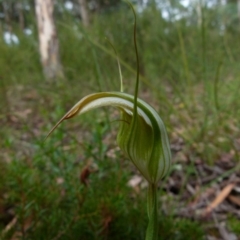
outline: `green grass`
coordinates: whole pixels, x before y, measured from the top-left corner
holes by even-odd
[[[35,148],[36,152],[30,159],[26,156],[19,159],[12,158],[10,165],[5,166],[5,174],[3,179],[1,179],[1,192],[4,192],[3,206],[7,205],[13,210],[12,214],[17,217],[17,221],[12,230],[2,239],[7,239],[14,233],[25,239],[75,239],[80,237],[82,239],[144,239],[147,220],[145,205],[145,189],[140,194],[136,195],[131,188],[127,186],[127,181],[130,177],[129,165],[117,151],[118,160],[105,157],[99,161],[93,157],[101,150],[92,148],[92,145],[88,145],[83,153],[84,158],[77,158],[76,154],[72,154],[61,147],[59,141],[62,137],[62,134],[56,134],[48,143],[43,145],[41,142],[32,142],[32,148]],[[186,220],[176,219],[160,214],[159,229],[160,235],[160,239],[185,239],[194,236],[195,239],[202,239],[203,232],[196,223]],[[80,173],[90,158],[95,165],[95,170],[90,176],[88,186],[86,186],[80,182]],[[75,148],[76,142],[72,141],[67,144]],[[92,141],[96,142],[96,137]],[[5,227],[1,225],[1,230]]]
[[[231,230],[238,236],[240,235],[240,230],[238,222],[239,221],[236,217],[232,215],[232,217],[230,214],[229,218],[228,225]]]
[[[42,76],[37,47],[37,38],[30,39],[19,34],[22,45],[8,47],[0,40],[0,124],[5,127],[0,128],[0,233],[15,217],[17,221],[3,239],[9,239],[16,233],[23,239],[144,239],[147,223],[146,208],[146,187],[137,193],[126,184],[136,172],[128,160],[116,148],[115,157],[108,157],[108,152],[116,147],[115,139],[118,123],[111,121],[120,119],[113,110],[106,116],[104,109],[65,123],[45,142],[43,141],[49,130],[66,111],[84,95],[101,90],[120,90],[117,66],[111,48],[105,40],[105,35],[112,41],[119,54],[123,67],[123,73],[126,92],[133,93],[135,61],[132,40],[131,12],[121,11],[115,14],[103,14],[94,18],[91,28],[87,32],[83,32],[78,22],[71,20],[57,22],[61,49],[61,59],[64,67],[65,79],[53,84],[46,83]],[[240,138],[239,65],[240,47],[235,43],[239,33],[228,29],[224,35],[219,35],[218,31],[210,25],[210,16],[204,25],[205,33],[204,40],[201,30],[194,26],[187,26],[184,20],[177,23],[166,22],[158,16],[146,11],[138,20],[138,38],[140,51],[142,80],[140,96],[156,107],[167,126],[171,142],[181,138],[184,144],[182,151],[193,162],[199,158],[208,164],[214,164],[224,153],[231,153],[236,165],[239,160],[239,150],[234,142]],[[175,217],[173,211],[164,212],[161,208],[159,212],[159,239],[204,239],[204,223]],[[87,187],[80,181],[80,174],[89,161],[94,170],[89,177],[89,183]],[[233,218],[229,224],[234,232],[239,233]],[[192,166],[185,166],[187,176],[193,174]],[[160,190],[160,204],[165,192]],[[171,208],[177,207],[178,203],[170,202]],[[203,48],[202,39],[207,44]],[[222,61],[219,73],[217,68]]]

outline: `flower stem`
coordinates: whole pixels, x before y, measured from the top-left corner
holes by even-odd
[[[148,189],[147,204],[147,208],[148,216],[149,220],[146,235],[146,240],[157,240],[158,238],[158,221],[157,202],[157,184],[153,183],[149,183]]]

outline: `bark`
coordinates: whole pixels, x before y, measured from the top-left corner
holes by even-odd
[[[39,41],[39,48],[44,74],[47,79],[52,79],[59,78],[63,77],[62,67],[61,67],[59,55],[59,43],[55,23],[54,24],[53,11],[54,7],[53,0],[35,0],[35,8],[37,21]]]
[[[87,27],[88,27],[90,23],[89,14],[87,3],[87,0],[78,0],[79,2],[80,9],[80,13],[82,20],[84,26]]]

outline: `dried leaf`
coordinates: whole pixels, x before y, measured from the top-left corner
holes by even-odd
[[[86,186],[88,186],[88,179],[91,172],[91,171],[88,164],[86,164],[88,165],[84,167],[80,175],[80,179],[81,183],[82,183]]]
[[[56,180],[56,182],[59,186],[60,185],[64,183],[64,178],[60,177],[59,176]]]
[[[23,232],[25,232],[31,227],[32,223],[32,216],[30,216],[24,220],[23,226],[21,226],[21,231],[19,230],[16,231],[12,236],[10,240],[18,240],[23,238]]]
[[[129,180],[127,185],[133,188],[134,188],[141,183],[142,179],[143,181],[142,177],[138,176],[139,175],[135,175]]]
[[[17,221],[17,217],[14,217],[11,222],[10,221],[2,232],[1,235],[3,238],[5,234],[16,225]]]
[[[228,198],[231,202],[239,206],[240,206],[240,198],[236,196],[232,195],[229,195]]]
[[[192,207],[196,205],[200,202],[204,200],[209,198],[209,197],[215,193],[216,189],[214,187],[208,188],[205,190],[206,191],[202,193],[200,188],[198,185],[196,188],[195,198],[191,204]]]
[[[231,183],[229,184],[221,191],[210,205],[206,208],[205,213],[206,214],[208,214],[215,208],[225,200],[228,196],[232,190],[235,186],[235,183]]]
[[[28,108],[29,109],[25,109],[20,111],[16,111],[15,114],[16,116],[22,119],[27,119],[30,113],[31,114],[32,113],[32,109]]]

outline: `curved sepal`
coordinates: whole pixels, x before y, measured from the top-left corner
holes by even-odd
[[[146,179],[151,183],[155,183],[167,174],[169,170],[171,156],[168,139],[165,127],[160,117],[153,108],[142,100],[138,99],[137,104],[137,116],[133,119],[134,105],[134,96],[120,92],[101,92],[88,95],[75,104],[52,129],[49,134],[50,135],[59,124],[63,121],[79,114],[82,114],[96,108],[106,106],[112,106],[120,109],[122,118],[120,122],[120,127],[117,138],[118,144],[123,151],[132,161]]]

